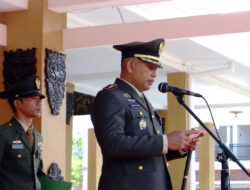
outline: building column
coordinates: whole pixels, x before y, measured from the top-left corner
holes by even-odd
[[[215,189],[215,165],[214,167],[215,159],[215,142],[213,138],[207,133],[206,133],[204,137],[201,138],[201,140],[199,148],[199,165],[200,163],[199,170],[199,189],[202,190],[208,190]],[[205,124],[210,130],[214,129],[214,125],[211,123],[205,123]],[[204,130],[202,129],[204,128],[200,127],[201,130]]]
[[[98,188],[98,184],[101,173],[102,163],[102,157],[101,150],[96,138],[95,134],[94,129],[89,129],[88,134],[88,190],[97,190]]]
[[[181,130],[188,130],[189,128],[189,114],[178,102],[176,98],[173,94],[169,93],[167,94],[168,100],[168,106],[166,126],[166,133],[170,133],[174,131]],[[168,162],[168,166],[170,173],[171,178],[173,187],[174,190],[181,189],[181,188],[184,172],[186,160],[185,158],[180,158],[182,159],[179,159]],[[189,89],[189,77],[187,73],[172,73],[167,75],[167,82],[172,86],[177,86],[178,88]],[[188,96],[184,96],[183,99],[185,103],[185,104],[189,105],[189,103]],[[188,184],[186,184],[186,187],[188,187]]]
[[[66,113],[66,116],[70,117],[65,120],[69,119],[69,123],[67,123],[66,128],[66,165],[65,180],[67,181],[71,181],[71,174],[72,156],[72,145],[73,131],[73,103],[74,105],[73,99],[73,95],[75,87],[73,84],[69,83],[67,83],[66,86],[66,92],[72,96],[72,102],[67,102],[67,107],[66,112],[68,108],[69,109],[72,109],[72,110],[67,111],[70,113]]]
[[[41,92],[47,96],[46,89],[45,58],[45,48],[61,52],[63,51],[62,46],[62,31],[66,26],[66,14],[59,14],[48,10],[48,5],[47,0],[29,0],[29,9],[24,11],[7,12],[0,14],[0,22],[7,25],[7,47],[0,47],[0,60],[3,64],[3,51],[5,50],[9,51],[12,50],[21,49],[25,50],[27,49],[36,48],[36,57],[37,61],[36,66],[37,70],[37,74],[43,82]],[[44,139],[43,148],[44,171],[47,173],[47,169],[52,162],[56,162],[62,171],[62,176],[65,176],[66,166],[66,95],[65,95],[61,106],[59,115],[53,115],[52,116],[47,97],[42,102],[43,109],[41,119],[34,119],[34,125],[41,133]],[[0,122],[6,122],[12,116],[12,112],[7,102],[1,99],[0,104],[1,109],[0,114],[1,115]],[[4,80],[1,73],[0,78],[0,85]],[[0,63],[0,70],[3,71],[3,65]],[[0,86],[0,90],[3,90],[3,85]]]

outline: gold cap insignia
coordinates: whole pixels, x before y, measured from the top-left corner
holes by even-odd
[[[40,90],[41,86],[41,82],[39,78],[37,77],[36,76],[35,83],[37,90]]]
[[[165,45],[165,41],[162,41],[159,46],[158,54],[160,55],[161,54],[163,50]]]

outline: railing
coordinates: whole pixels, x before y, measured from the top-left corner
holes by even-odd
[[[250,143],[241,143],[239,144],[229,144],[229,147],[232,153],[240,160],[250,160]]]
[[[250,143],[241,143],[237,144],[229,144],[228,147],[233,154],[239,159],[237,160],[250,160]],[[215,148],[215,157],[218,155],[216,154],[221,152],[221,148],[216,143]],[[198,161],[199,161],[199,152],[198,148],[195,152],[195,160]],[[216,157],[215,160],[217,160]]]

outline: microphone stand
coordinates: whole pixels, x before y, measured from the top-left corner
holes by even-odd
[[[233,153],[216,137],[206,126],[198,117],[184,102],[182,98],[183,98],[183,95],[175,94],[174,94],[176,97],[180,105],[182,105],[196,120],[208,133],[218,144],[222,150],[223,152],[217,156],[218,160],[218,161],[222,162],[221,181],[221,189],[224,190],[229,190],[230,182],[228,164],[227,159],[230,158],[231,158],[232,161],[236,162],[241,169],[250,177],[250,174],[246,168],[241,164]],[[186,179],[184,175],[184,179],[182,180]],[[189,168],[189,163],[188,166]]]
[[[190,164],[191,159],[192,155],[192,150],[189,150],[187,154],[186,164],[185,167],[183,179],[182,184],[181,190],[185,190],[186,183],[188,178],[188,175]]]

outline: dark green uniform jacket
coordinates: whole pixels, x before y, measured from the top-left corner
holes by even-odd
[[[158,114],[153,109],[150,103],[146,100],[147,105],[144,105],[143,101],[132,87],[120,79],[116,79],[115,84],[108,86],[98,93],[95,99],[91,115],[97,139],[102,151],[103,161],[102,172],[99,183],[99,190],[172,190],[171,183],[166,163],[167,159],[172,159],[180,156],[177,151],[173,151],[166,155],[162,155],[163,147],[163,142],[161,120]]]
[[[37,190],[41,189],[39,180],[38,179],[38,175],[43,174],[42,169],[41,171],[42,165],[41,155],[42,151],[42,137],[38,131],[34,128],[34,143],[32,151],[28,141],[27,136],[23,128],[19,122],[13,117],[10,121],[0,126],[0,190]]]

